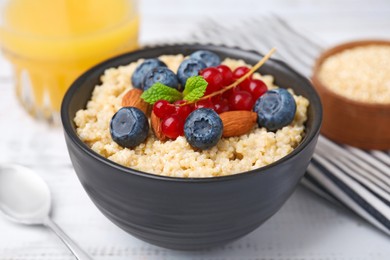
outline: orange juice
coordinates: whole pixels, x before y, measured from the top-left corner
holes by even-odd
[[[137,48],[139,19],[136,9],[136,1],[121,0],[9,0],[2,8],[0,31],[1,46],[5,56],[11,61],[15,69],[17,95],[28,110],[36,116],[56,121],[60,107],[61,101],[65,92],[72,82],[84,71],[93,65],[107,58]]]

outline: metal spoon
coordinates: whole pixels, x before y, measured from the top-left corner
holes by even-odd
[[[50,228],[59,237],[75,256],[78,260],[92,260],[92,258],[86,253],[52,221],[50,217],[51,205],[51,197],[49,189],[46,183],[34,172],[28,168],[16,165],[2,165],[0,168],[0,212],[3,212],[6,217],[15,222],[31,225],[43,225]]]

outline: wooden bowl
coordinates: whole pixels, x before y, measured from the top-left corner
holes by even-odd
[[[344,50],[360,46],[375,45],[390,45],[390,41],[380,40],[364,40],[345,43],[334,47],[326,51],[316,60],[312,78],[313,83],[320,96],[323,106],[323,122],[321,132],[323,135],[339,143],[346,144],[364,149],[374,149],[383,150],[390,149],[390,104],[376,104],[357,101],[347,98],[330,90],[319,78],[319,73],[321,66],[326,59],[331,56]]]

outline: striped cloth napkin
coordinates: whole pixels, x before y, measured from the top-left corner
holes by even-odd
[[[302,180],[302,184],[319,195],[335,203],[344,205],[390,236],[390,152],[374,151],[365,151],[351,147],[338,145],[320,135],[315,153],[306,174]],[[205,44],[220,44],[252,50],[258,50],[261,45],[265,53],[265,45],[276,42],[281,39],[271,40],[269,34],[260,32],[258,26],[250,26],[253,22],[248,19],[241,22],[235,19],[229,26],[229,21],[222,22],[211,19],[200,23],[197,31],[187,40]],[[292,61],[284,60],[309,78],[311,70],[302,68],[301,64],[296,64]],[[266,46],[268,50],[274,47],[285,52],[286,56],[290,56],[286,47],[283,51],[281,46]],[[279,19],[287,26],[291,26]]]

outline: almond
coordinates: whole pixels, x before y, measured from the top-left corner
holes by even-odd
[[[256,123],[257,119],[257,113],[251,111],[241,110],[239,111],[232,111],[224,112],[219,115],[223,123],[223,131],[222,136],[225,137],[239,136],[247,133],[253,128]]]
[[[151,123],[151,126],[156,137],[161,141],[166,141],[168,138],[163,134],[161,126],[161,119],[155,115],[153,111],[152,110],[150,119]]]
[[[141,97],[143,91],[135,88],[130,90],[123,96],[122,101],[122,106],[125,107],[135,107],[141,110],[147,115],[148,113],[149,108],[149,104],[144,101]]]

